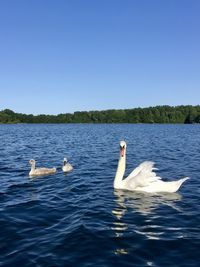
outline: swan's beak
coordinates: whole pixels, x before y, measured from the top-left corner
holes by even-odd
[[[120,156],[123,157],[124,157],[125,151],[125,146],[120,146]]]

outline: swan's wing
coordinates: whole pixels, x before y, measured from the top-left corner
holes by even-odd
[[[56,168],[47,168],[43,167],[45,168],[39,168],[35,169],[35,174],[43,174],[51,172],[56,172]]]
[[[125,180],[125,182],[128,187],[133,189],[137,187],[144,187],[149,185],[152,183],[157,181],[161,179],[158,175],[157,177],[156,174],[153,170],[155,169],[154,167],[154,163],[152,162],[146,162],[148,161],[141,163]],[[137,173],[136,170],[136,169],[137,169]],[[139,168],[138,170],[137,168]]]
[[[137,175],[143,170],[151,172],[156,169],[154,166],[155,163],[151,161],[145,161],[142,163],[131,172],[126,179],[126,181],[128,181]]]

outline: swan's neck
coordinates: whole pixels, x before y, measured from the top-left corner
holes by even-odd
[[[35,164],[31,164],[31,171],[35,171]]]
[[[120,156],[117,169],[114,181],[114,188],[118,189],[122,189],[123,187],[123,183],[122,181],[124,176],[126,165],[126,154],[124,154],[123,158],[120,154]]]

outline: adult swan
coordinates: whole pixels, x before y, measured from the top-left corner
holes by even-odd
[[[120,145],[120,156],[117,169],[116,174],[114,181],[114,188],[117,189],[122,189],[134,191],[140,191],[152,193],[161,192],[171,192],[171,193],[175,192],[179,189],[183,182],[190,178],[187,177],[183,178],[176,181],[166,182],[162,181],[161,177],[156,176],[154,165],[154,162],[148,161],[146,161],[142,163],[131,172],[129,176],[125,179],[123,179],[124,173],[125,173],[126,163],[126,142],[121,140]]]

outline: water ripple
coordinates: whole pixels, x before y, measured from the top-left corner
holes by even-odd
[[[0,151],[1,160],[0,167],[1,188],[0,194],[0,263],[4,266],[95,266],[177,266],[181,267],[198,266],[200,260],[198,249],[200,242],[199,218],[200,210],[199,162],[200,158],[199,142],[200,127],[196,125],[132,125],[126,124],[120,125],[84,125],[80,124],[72,125],[59,125],[49,124],[33,125],[19,124],[17,125],[0,125],[1,142]],[[127,174],[143,160],[153,160],[159,169],[158,173],[167,180],[171,180],[185,176],[190,176],[191,180],[186,183],[177,194],[143,194],[117,190],[113,190],[112,184],[117,165],[118,155],[118,141],[124,137],[128,143],[127,154]],[[28,174],[30,167],[28,163],[30,158],[36,158],[38,166],[57,167],[58,171],[55,175],[43,176],[29,179]],[[67,157],[74,167],[74,171],[67,175],[63,174],[61,168],[63,157]]]

